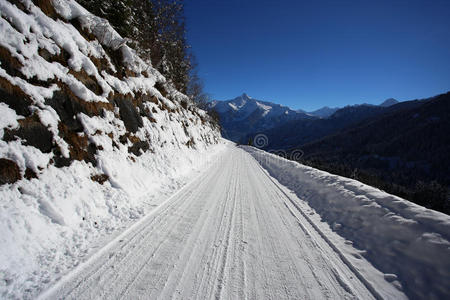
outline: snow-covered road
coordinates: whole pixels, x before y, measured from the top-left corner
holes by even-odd
[[[89,260],[45,293],[41,298],[86,299],[100,298],[115,299],[166,299],[170,298],[189,299],[372,299],[380,296],[367,282],[317,230],[288,193],[266,173],[251,155],[239,148],[230,145],[226,152],[201,175],[100,251]]]

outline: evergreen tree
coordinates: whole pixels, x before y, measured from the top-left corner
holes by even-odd
[[[172,82],[179,91],[186,93],[189,80],[189,72],[191,68],[190,56],[188,54],[188,47],[185,35],[186,31],[185,26],[184,7],[181,1],[173,0],[159,0],[155,5],[156,18],[157,42],[160,52],[158,56],[152,55],[152,61],[155,67]]]

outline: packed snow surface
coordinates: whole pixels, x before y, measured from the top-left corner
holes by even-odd
[[[372,267],[363,257],[350,259],[346,255],[358,255],[359,251],[341,241],[335,233],[323,231],[310,217],[312,210],[301,202],[297,197],[271,177],[247,152],[229,144],[226,149],[215,159],[214,163],[190,183],[97,253],[89,260],[40,296],[44,299],[220,299],[405,299],[405,295],[397,288],[395,275],[386,276]]]

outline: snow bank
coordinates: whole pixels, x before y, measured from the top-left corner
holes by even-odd
[[[294,192],[301,199],[307,202],[330,228],[361,250],[361,254],[385,275],[385,280],[399,280],[405,293],[411,298],[430,299],[441,299],[448,298],[450,294],[450,216],[425,208],[356,181],[324,172],[251,147],[242,147],[248,152],[275,178],[282,184]]]
[[[0,237],[0,298],[33,298],[41,291],[53,283],[81,262],[85,260],[102,245],[152,210],[209,165],[224,148],[223,143],[200,151],[191,149],[162,151],[143,154],[136,163],[117,153],[101,156],[101,167],[112,179],[101,185],[91,180],[91,176],[99,172],[98,168],[84,162],[75,162],[69,167],[63,168],[49,167],[38,179],[22,180],[12,185],[0,186],[0,229],[2,233]]]

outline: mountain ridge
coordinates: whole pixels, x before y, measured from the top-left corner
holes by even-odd
[[[429,100],[403,102],[389,107],[385,113],[369,118],[365,121],[314,141],[298,145],[304,152],[303,160],[313,166],[345,176],[353,176],[371,185],[377,186],[390,192],[424,206],[450,214],[450,200],[447,193],[450,186],[450,178],[448,174],[449,164],[445,158],[450,150],[450,140],[448,136],[450,125],[448,118],[450,111],[450,92],[433,97]],[[358,170],[355,174],[351,172]]]
[[[366,103],[332,108],[326,106],[310,112],[300,109],[294,110],[287,106],[268,101],[251,98],[246,92],[241,95],[229,100],[213,100],[207,103],[208,110],[214,110],[218,113],[222,127],[222,136],[236,142],[245,143],[250,139],[252,135],[285,125],[287,127],[291,124],[297,122],[308,122],[319,119],[327,119],[334,118],[343,113],[347,115],[350,120],[356,120],[363,119],[365,115],[365,111],[375,111],[392,106],[400,102],[392,98],[387,99],[379,105],[367,104]],[[335,128],[344,128],[340,125]],[[352,116],[352,112],[357,115]],[[349,124],[354,121],[350,121]]]

